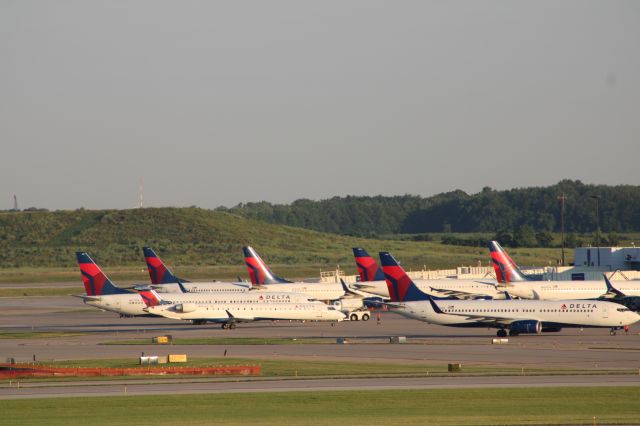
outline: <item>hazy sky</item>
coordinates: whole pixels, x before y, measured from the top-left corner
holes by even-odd
[[[320,199],[338,195],[414,194],[427,195],[459,188],[472,193],[487,185],[498,189],[551,184],[565,177],[591,183],[640,184],[640,2],[636,1],[304,1],[50,1],[0,0],[0,209],[10,208],[16,192],[21,207],[70,208],[135,207],[140,176],[144,177],[145,205],[214,207],[248,201],[290,202],[298,198]]]

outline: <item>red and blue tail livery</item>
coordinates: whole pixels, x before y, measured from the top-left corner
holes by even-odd
[[[405,302],[427,300],[433,298],[420,290],[410,278],[391,254],[387,252],[380,252],[379,254],[391,301],[394,302]]]
[[[189,282],[187,281],[176,277],[157,255],[153,249],[149,247],[142,247],[147,265],[150,278],[152,284],[163,284],[172,283]]]
[[[256,285],[282,283],[289,283],[291,282],[273,274],[266,264],[251,246],[243,246],[243,252],[245,257],[245,261],[252,284]]]
[[[149,289],[145,289],[143,290],[139,290],[138,292],[146,306],[149,307],[157,306],[160,304],[160,300],[157,294],[154,290]]]
[[[375,260],[362,248],[356,247],[358,248],[353,248],[353,252],[358,270],[361,282],[376,281],[384,281],[385,279],[384,273]]]
[[[499,283],[506,283],[528,281],[529,280],[522,272],[514,261],[510,257],[497,241],[489,241],[489,247],[496,278]]]
[[[86,294],[89,296],[96,296],[131,293],[131,292],[120,288],[114,285],[112,281],[103,273],[99,267],[86,252],[77,252],[76,254]]]

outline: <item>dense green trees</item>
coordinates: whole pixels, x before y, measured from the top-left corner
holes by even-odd
[[[596,228],[596,205],[594,196],[599,197],[600,229],[604,232],[624,232],[640,230],[640,186],[625,185],[613,186],[584,184],[580,181],[564,180],[555,185],[547,187],[518,188],[504,191],[497,191],[487,187],[477,194],[469,195],[460,190],[424,198],[410,195],[388,197],[346,196],[317,201],[298,200],[289,205],[264,202],[241,204],[230,209],[220,208],[236,214],[268,222],[349,235],[372,236],[397,233],[460,232],[498,232],[518,233],[516,240],[523,240],[523,245],[536,244],[543,246],[550,243],[547,232],[560,230],[560,204],[558,197],[562,192],[566,195],[565,212],[565,228],[566,232],[594,232]]]

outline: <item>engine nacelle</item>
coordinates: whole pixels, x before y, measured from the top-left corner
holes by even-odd
[[[177,304],[175,307],[176,312],[183,313],[188,313],[196,311],[198,308],[198,306],[194,304]]]
[[[558,326],[544,326],[543,325],[542,330],[543,333],[548,332],[558,332],[562,331],[562,328]]]
[[[338,310],[358,309],[363,307],[363,300],[359,298],[347,298],[336,301],[334,301],[333,304]]]
[[[542,329],[542,324],[540,321],[532,320],[523,320],[521,321],[517,321],[510,324],[509,328],[512,333],[521,334],[537,334],[541,333]]]

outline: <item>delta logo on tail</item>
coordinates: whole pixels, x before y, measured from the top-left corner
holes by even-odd
[[[361,282],[376,281],[382,281],[386,279],[383,272],[374,259],[362,248],[353,248],[353,252],[358,270]]]
[[[391,254],[387,252],[380,252],[379,254],[391,301],[396,302],[426,300],[427,295],[419,290],[403,269]]]
[[[143,301],[147,307],[152,307],[157,306],[161,303],[160,302],[154,291],[150,290],[140,290],[139,293]]]
[[[273,274],[266,264],[251,246],[243,246],[243,251],[247,268],[252,284],[257,285],[280,283],[290,283],[290,282]]]
[[[150,278],[152,284],[163,284],[181,282],[179,281],[186,282],[185,280],[181,280],[174,275],[157,255],[153,249],[149,247],[144,247],[143,250]]]
[[[489,247],[496,278],[499,283],[506,283],[528,281],[515,262],[510,257],[497,241],[489,241]]]
[[[97,296],[113,294],[119,294],[130,293],[130,292],[115,286],[86,252],[77,252],[76,255],[86,293],[89,296]]]

